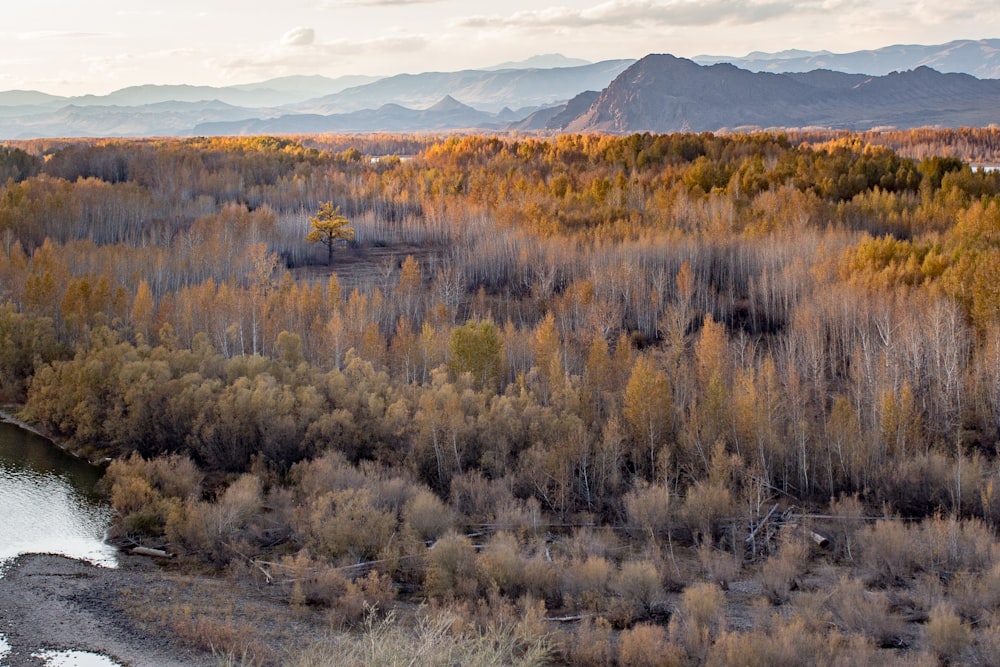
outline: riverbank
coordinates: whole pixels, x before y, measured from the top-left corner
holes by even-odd
[[[0,423],[7,423],[46,439],[59,449],[74,457],[88,462],[93,465],[104,465],[110,461],[106,459],[100,460],[94,460],[71,446],[66,442],[57,438],[53,434],[20,419],[16,415],[21,406],[11,405],[2,405],[0,409]]]
[[[176,573],[148,558],[122,554],[119,568],[109,569],[54,555],[23,555],[8,564],[0,581],[0,630],[11,650],[1,663],[6,667],[36,667],[43,664],[31,654],[44,650],[83,651],[102,654],[127,667],[207,667],[221,664],[228,655],[258,665],[281,664],[286,658],[329,629],[322,619],[307,611],[297,612],[253,585],[225,578]]]
[[[42,432],[37,428],[20,419],[15,416],[17,406],[5,405],[0,407],[0,422],[11,424],[42,437],[54,441],[49,435]],[[64,446],[59,448],[65,449]]]
[[[196,667],[216,664],[211,653],[192,651],[168,638],[141,631],[129,616],[122,600],[162,581],[156,565],[137,557],[122,556],[120,568],[110,569],[55,555],[24,555],[7,564],[0,580],[0,629],[11,649],[3,664],[12,667],[25,667],[43,664],[32,654],[46,650],[66,650],[91,652],[108,656],[120,664],[135,667]]]

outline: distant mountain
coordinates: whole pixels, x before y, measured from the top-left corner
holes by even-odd
[[[133,86],[117,90],[106,95],[88,95],[73,97],[61,97],[33,91],[12,91],[0,92],[0,115],[7,115],[5,109],[18,106],[28,110],[58,109],[68,105],[80,107],[92,107],[117,106],[134,107],[167,102],[205,102],[216,101],[233,106],[254,107],[270,107],[281,106],[333,94],[354,86],[364,85],[377,81],[379,77],[355,76],[346,76],[333,79],[321,76],[290,76],[255,83],[220,87],[184,85],[149,85]]]
[[[553,68],[585,66],[591,64],[591,61],[575,58],[570,58],[557,53],[555,54],[546,54],[534,56],[524,60],[518,61],[511,61],[490,67],[484,68],[487,71],[493,71],[509,69],[549,69]]]
[[[296,114],[261,120],[253,119],[229,122],[208,122],[196,125],[191,133],[204,136],[223,135],[288,134],[338,132],[396,132],[441,131],[465,129],[500,129],[507,123],[499,115],[475,109],[459,102],[450,96],[446,96],[425,110],[414,110],[395,104],[387,104],[373,110],[369,109],[340,114],[321,115],[317,114]]]
[[[14,117],[0,115],[0,137],[9,138],[68,137],[115,137],[189,135],[192,128],[201,123],[212,121],[231,121],[261,116],[265,112],[237,107],[216,101],[206,102],[176,102],[172,101],[132,107],[116,106],[83,106],[69,105],[56,110]]]
[[[838,54],[827,51],[809,51],[793,50],[774,53],[754,52],[742,57],[704,55],[693,58],[695,62],[705,65],[729,63],[750,71],[789,72],[804,72],[820,69],[826,69],[849,73],[884,75],[894,71],[905,71],[925,66],[944,73],[965,73],[983,79],[1000,79],[1000,39],[979,40],[959,40],[940,45],[894,45],[878,49]]]
[[[95,136],[113,137],[218,134],[292,134],[318,132],[402,132],[467,130],[556,131],[625,133],[636,131],[664,132],[811,126],[860,129],[884,126],[982,126],[1000,122],[1000,79],[979,79],[966,74],[942,73],[925,66],[876,75],[819,69],[785,73],[752,70],[725,63],[706,65],[667,55],[651,55],[639,61],[613,60],[587,64],[554,53],[483,70],[405,74],[383,78],[349,76],[335,79],[319,76],[292,76],[233,86],[132,86],[109,94],[68,98],[21,90],[0,92],[0,139]],[[896,68],[908,57],[988,69],[1000,59],[1000,40],[961,41],[936,47],[894,47],[857,54],[794,51],[746,56],[759,65],[779,63],[788,68],[817,58],[838,59],[853,55]]]
[[[598,91],[585,91],[562,105],[541,109],[516,122],[510,124],[507,129],[517,131],[537,131],[562,128],[587,111],[600,95]]]
[[[565,116],[552,129],[579,132],[608,132],[613,133],[699,131],[730,129],[821,126],[834,128],[863,129],[884,126],[904,128],[926,126],[983,126],[1000,121],[1000,80],[980,80],[965,74],[943,74],[926,67],[884,76],[862,76],[820,70],[802,74],[776,74],[743,70],[727,63],[705,66],[669,55],[648,55],[620,74],[584,112],[566,122]]]
[[[36,91],[14,90],[0,92],[0,106],[4,107],[9,106],[42,106],[66,100],[68,98],[64,98]]]
[[[325,115],[350,112],[392,103],[412,108],[425,108],[448,94],[463,103],[485,111],[498,112],[505,107],[524,107],[560,104],[585,90],[601,90],[635,60],[612,60],[582,66],[541,69],[467,70],[456,72],[435,72],[416,74],[403,74],[385,78],[370,84],[347,89],[338,93],[288,107],[299,112]]]

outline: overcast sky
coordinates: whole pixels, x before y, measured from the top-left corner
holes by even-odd
[[[593,61],[667,53],[688,57],[703,54],[742,56],[751,51],[774,51],[793,48],[842,52],[900,44],[937,44],[953,40],[1000,37],[1000,2],[994,0],[632,0],[485,1],[477,0],[147,0],[25,0],[5,3],[0,24],[0,90],[31,89],[56,94],[103,94],[126,86],[146,83],[220,85],[251,82],[293,74],[320,74],[333,77],[348,74],[388,75],[406,72],[449,71],[486,66],[556,52]]]

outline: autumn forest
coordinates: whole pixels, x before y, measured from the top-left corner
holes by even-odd
[[[0,403],[90,459],[109,461],[105,484],[120,541],[171,550],[184,568],[255,582],[286,602],[291,613],[324,614],[350,637],[395,613],[453,613],[465,619],[464,638],[493,639],[466,649],[486,664],[658,665],[997,664],[1000,632],[1000,172],[968,165],[1000,162],[1000,130],[907,132],[589,136],[337,136],[9,142],[0,153],[0,322]],[[249,636],[231,631],[226,649],[265,665],[289,662]],[[322,210],[347,220],[352,232],[327,242],[309,229]],[[327,665],[310,646],[293,664]]]

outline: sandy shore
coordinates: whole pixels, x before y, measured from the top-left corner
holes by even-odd
[[[107,569],[58,556],[44,555],[21,556],[8,565],[0,582],[0,632],[10,646],[10,652],[1,663],[10,667],[35,666],[43,664],[31,655],[42,650],[75,650],[104,654],[125,667],[197,667],[217,664],[210,654],[194,652],[176,644],[168,637],[150,635],[136,627],[121,607],[120,597],[162,583],[163,579],[156,566],[139,557],[123,556],[120,569]]]

